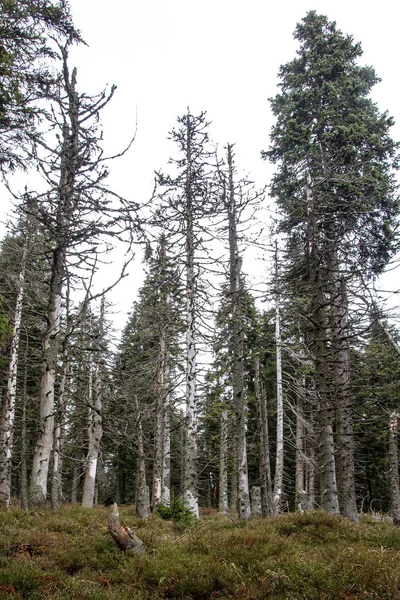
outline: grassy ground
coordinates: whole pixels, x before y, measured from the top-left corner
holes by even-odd
[[[78,507],[63,507],[57,514],[50,511],[34,511],[26,513],[15,507],[0,513],[0,599],[82,599],[108,600],[177,598],[204,600],[208,599],[335,600],[389,600],[400,599],[400,531],[389,522],[378,522],[365,518],[359,526],[321,513],[285,515],[272,519],[254,519],[249,523],[234,522],[229,518],[212,513],[205,515],[191,528],[183,529],[156,517],[147,522],[138,520],[130,507],[120,507],[121,523],[130,526],[144,542],[148,550],[145,555],[126,555],[120,552],[107,532],[108,509],[101,507],[85,511]]]

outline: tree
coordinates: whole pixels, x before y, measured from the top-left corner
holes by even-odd
[[[79,41],[79,33],[74,29],[67,2],[63,0],[56,1],[44,0],[1,0],[0,65],[1,74],[0,91],[0,169],[3,175],[20,167],[26,168],[31,155],[31,147],[34,140],[38,135],[38,125],[45,113],[38,101],[49,97],[55,80],[51,67],[52,62],[57,56],[50,36],[55,36],[62,43],[69,41]]]
[[[319,402],[319,415],[322,505],[330,512],[338,512],[337,492],[342,513],[357,521],[357,513],[354,482],[354,454],[351,393],[349,369],[348,298],[351,282],[361,275],[369,277],[381,272],[395,248],[395,232],[399,206],[396,199],[393,169],[396,165],[396,146],[389,134],[393,121],[386,113],[381,114],[368,96],[373,86],[379,81],[372,67],[360,67],[356,61],[362,55],[361,47],[326,18],[312,11],[296,26],[295,37],[300,43],[297,58],[280,68],[280,93],[270,102],[277,120],[271,135],[272,145],[264,157],[279,165],[271,189],[283,214],[280,230],[287,234],[287,250],[292,262],[287,274],[293,297],[301,294],[309,299],[306,311],[312,330],[316,391]],[[334,426],[338,436],[336,457],[333,434]]]
[[[30,486],[31,503],[35,505],[45,503],[50,457],[53,439],[56,371],[60,340],[61,303],[67,276],[79,281],[82,287],[88,289],[98,266],[99,253],[109,251],[115,238],[121,240],[126,230],[131,234],[133,229],[132,220],[134,206],[105,188],[104,181],[109,174],[100,144],[102,134],[99,128],[99,114],[112,98],[115,86],[108,92],[104,91],[94,98],[77,92],[77,73],[75,68],[71,73],[68,66],[68,47],[59,46],[63,67],[58,82],[58,89],[53,95],[53,106],[48,115],[51,128],[56,131],[53,148],[50,142],[39,142],[38,148],[44,149],[45,155],[38,155],[40,170],[48,186],[46,192],[34,194],[34,213],[45,229],[48,243],[47,254],[51,274],[48,301],[47,328],[43,341],[43,370],[40,395],[40,421],[39,434],[34,455]],[[110,195],[118,205],[113,204]]]
[[[199,325],[198,323],[199,299],[199,258],[203,254],[203,265],[208,254],[205,239],[206,231],[205,222],[215,213],[216,203],[210,191],[211,185],[209,161],[212,154],[208,149],[208,125],[204,113],[194,117],[189,111],[182,117],[178,118],[178,128],[171,131],[171,137],[178,146],[180,153],[179,158],[170,161],[176,167],[176,174],[170,176],[158,172],[158,190],[160,202],[156,210],[154,222],[166,235],[169,243],[178,243],[179,261],[184,270],[187,303],[186,308],[186,421],[184,489],[184,496],[194,514],[198,517],[197,462],[198,449],[197,442],[197,403],[198,371],[196,362]]]
[[[177,383],[177,365],[181,359],[180,337],[184,329],[181,313],[183,304],[178,273],[172,262],[166,238],[162,235],[154,253],[149,248],[146,256],[147,274],[143,284],[139,291],[139,300],[134,303],[133,310],[124,329],[117,358],[115,383],[118,397],[123,397],[125,409],[121,416],[121,406],[117,407],[118,415],[110,414],[110,426],[114,428],[114,438],[127,449],[127,441],[121,434],[123,430],[119,420],[128,425],[128,436],[134,440],[134,450],[139,460],[142,480],[146,464],[145,457],[154,456],[153,465],[152,505],[169,502],[171,474],[171,415],[175,387]],[[142,432],[141,437],[133,431]],[[137,486],[145,490],[146,485]]]

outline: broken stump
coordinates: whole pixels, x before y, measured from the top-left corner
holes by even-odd
[[[142,541],[135,534],[130,528],[121,526],[119,519],[118,505],[114,503],[109,513],[108,526],[108,531],[121,550],[125,552],[130,549],[134,553],[138,553],[145,552],[145,548]]]

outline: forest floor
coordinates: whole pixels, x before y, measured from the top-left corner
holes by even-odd
[[[260,599],[281,600],[311,600],[400,599],[400,531],[388,521],[364,517],[359,525],[338,517],[331,517],[319,511],[305,514],[286,514],[270,519],[256,518],[247,523],[206,510],[196,524],[186,528],[154,516],[148,521],[138,520],[133,507],[120,507],[121,524],[129,526],[144,542],[148,552],[138,555],[123,554],[117,547],[107,531],[108,508],[102,507],[86,510],[76,506],[64,506],[57,513],[48,510],[24,512],[15,506],[0,513],[0,599],[38,599],[153,600],[165,598],[189,599],[250,600]]]

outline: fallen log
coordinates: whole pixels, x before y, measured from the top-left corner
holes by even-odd
[[[127,527],[120,526],[118,507],[116,503],[114,503],[109,513],[108,526],[108,531],[122,551],[130,550],[134,553],[138,553],[145,552],[145,548],[143,542],[135,534],[132,530]]]

